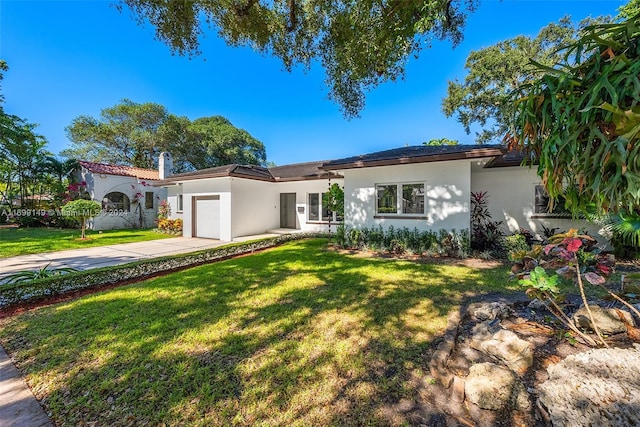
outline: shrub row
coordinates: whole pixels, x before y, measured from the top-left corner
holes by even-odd
[[[289,241],[315,237],[327,237],[324,233],[299,233],[283,235],[271,238],[239,243],[235,243],[201,251],[178,255],[168,256],[135,262],[118,266],[107,267],[65,274],[23,283],[0,285],[0,308],[5,308],[12,305],[36,300],[102,285],[114,284],[133,279],[141,279],[160,273],[220,260],[260,250],[277,246]]]
[[[463,257],[467,255],[470,247],[469,236],[469,231],[465,229],[460,231],[441,229],[437,231],[421,231],[415,228],[411,230],[405,227],[397,229],[391,226],[384,230],[381,226],[369,228],[355,228],[349,229],[339,225],[335,238],[336,244],[342,247],[399,253],[407,252],[417,254],[442,255],[457,257]]]

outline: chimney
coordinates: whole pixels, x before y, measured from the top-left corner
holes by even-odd
[[[165,179],[170,176],[173,172],[173,162],[171,154],[167,152],[160,152],[158,163],[159,167],[159,177],[161,180]]]

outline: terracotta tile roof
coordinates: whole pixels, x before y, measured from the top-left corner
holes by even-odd
[[[420,146],[409,146],[330,161],[325,163],[322,168],[326,170],[336,170],[380,166],[453,160],[470,158],[502,156],[502,146],[498,145],[465,145],[443,146],[430,146],[422,145]]]
[[[121,176],[129,176],[141,179],[154,180],[159,180],[159,174],[157,170],[147,169],[127,166],[106,164],[86,161],[79,161],[78,163],[88,171],[97,174],[103,174]]]

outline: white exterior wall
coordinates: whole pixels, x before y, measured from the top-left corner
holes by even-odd
[[[178,210],[178,195],[182,193],[182,185],[173,185],[167,187],[167,201],[170,207],[170,212],[169,219],[184,219],[183,211]],[[183,199],[183,209],[184,207],[184,197]]]
[[[279,196],[274,184],[270,182],[261,181],[238,178],[230,178],[232,195],[231,204],[232,217],[231,226],[231,238],[265,233],[266,230],[271,229],[278,228],[279,224]]]
[[[177,186],[176,199],[181,187],[183,196],[183,211],[182,215],[183,223],[183,237],[193,237],[193,198],[197,196],[211,196],[218,195],[220,198],[220,240],[227,241],[232,241],[231,226],[231,181],[229,177],[222,177],[220,178],[214,178],[185,181],[181,186]],[[172,205],[172,218],[178,218],[177,213],[174,213]]]
[[[420,230],[456,229],[457,230],[468,229],[470,225],[469,207],[470,199],[470,160],[457,160],[452,161],[373,167],[343,171],[345,186],[345,226],[352,228],[374,227],[379,225],[386,229],[391,225],[395,228],[406,227],[410,229],[416,227]],[[376,218],[376,184],[400,184],[403,183],[425,183],[425,203],[426,219],[393,218],[387,214],[382,218]]]
[[[297,181],[277,183],[276,193],[277,215],[275,228],[280,227],[280,198],[279,193],[296,193],[296,228],[306,232],[324,232],[328,231],[328,223],[320,221],[308,221],[309,208],[308,203],[308,194],[313,193],[324,193],[328,191],[329,187],[329,179],[316,180]],[[342,187],[344,184],[344,179],[331,179],[331,184],[336,183]],[[332,223],[332,232],[337,227],[337,223]]]
[[[534,213],[534,186],[541,184],[540,179],[537,175],[535,168],[530,168],[517,166],[512,167],[481,169],[474,169],[472,173],[472,192],[487,191],[488,195],[489,210],[494,221],[502,221],[509,232],[514,232],[521,228],[529,229],[540,237],[543,230],[542,225],[548,228],[558,228],[558,232],[566,231],[573,227],[587,230],[591,236],[598,237],[600,234],[600,228],[586,221],[577,221],[567,218],[556,218]]]
[[[96,217],[89,221],[89,227],[95,230],[101,230],[131,228],[139,227],[140,211],[142,215],[142,228],[149,228],[154,227],[159,203],[166,197],[166,189],[151,186],[152,180],[143,180],[133,177],[102,174],[94,174],[82,168],[79,179],[86,182],[91,199],[101,203],[105,195],[112,192],[119,192],[125,194],[130,200],[129,213],[104,211]],[[154,207],[150,209],[145,209],[145,192],[154,192]],[[142,196],[138,203],[134,203],[136,192],[141,192]]]

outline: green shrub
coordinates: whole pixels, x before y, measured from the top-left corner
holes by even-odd
[[[510,260],[513,262],[514,254],[518,253],[527,252],[531,249],[530,245],[527,242],[526,236],[519,234],[514,234],[505,238],[504,243],[504,248],[507,253]]]

